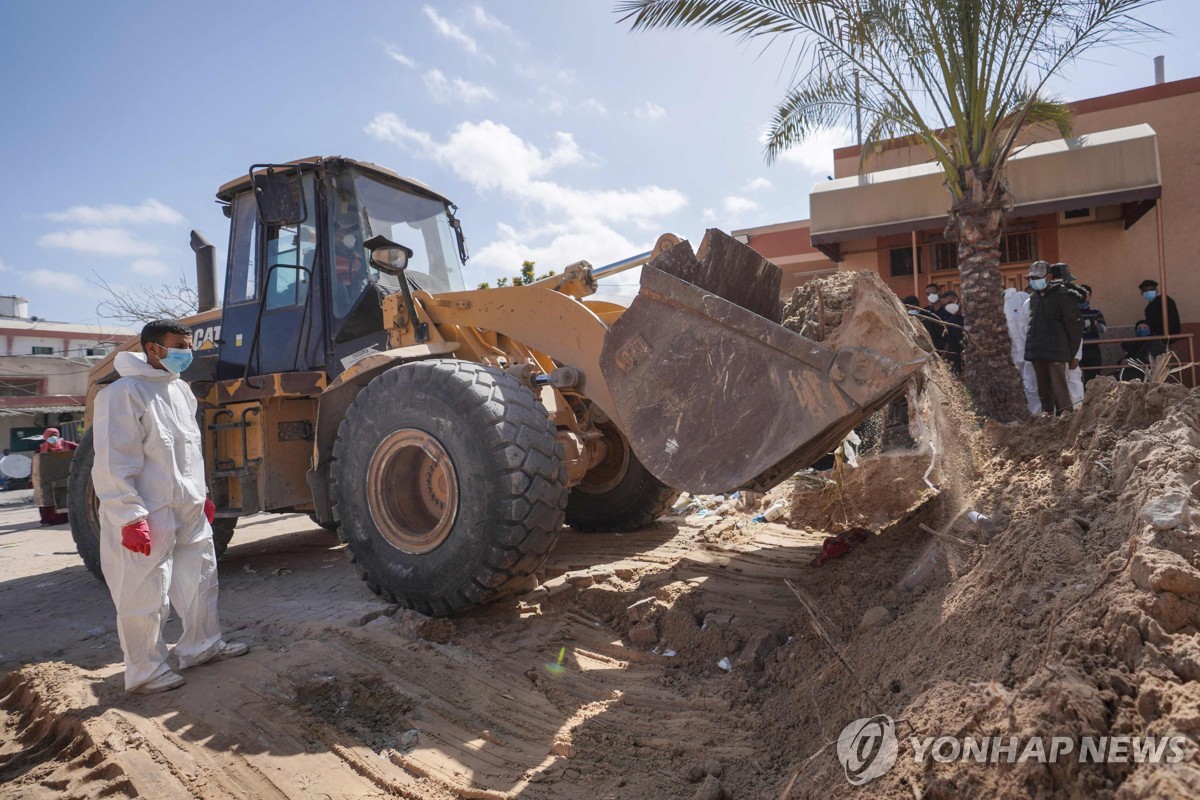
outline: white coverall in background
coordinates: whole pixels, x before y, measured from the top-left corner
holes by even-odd
[[[1004,305],[1011,343],[1011,357],[1021,375],[1028,407],[1030,415],[1040,414],[1042,409],[1032,362],[1025,361],[1024,356],[1030,317],[1030,305],[1028,293],[1010,287],[1005,290]]]
[[[1069,369],[1068,374],[1068,390],[1073,410],[1077,410],[1081,406],[1085,392],[1082,370],[1080,366],[1077,366],[1073,369]],[[1083,345],[1082,341],[1075,357],[1076,362],[1081,362],[1082,358],[1082,349]]]
[[[217,607],[216,559],[211,528],[203,513],[206,491],[200,431],[196,421],[197,403],[188,385],[172,372],[152,368],[141,353],[121,352],[114,361],[121,378],[100,391],[96,399],[93,429],[95,456],[92,478],[100,504],[101,566],[117,611],[117,627],[125,659],[125,686],[128,691],[169,671],[163,629],[173,604],[183,624],[183,633],[175,649],[182,665],[221,641]],[[122,527],[146,518],[152,539],[149,557],[122,547]]]

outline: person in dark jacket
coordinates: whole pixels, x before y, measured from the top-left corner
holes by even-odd
[[[1179,334],[1181,330],[1180,317],[1175,301],[1167,295],[1166,302],[1169,328],[1164,329],[1162,316],[1162,300],[1158,291],[1159,283],[1148,278],[1139,284],[1139,289],[1147,303],[1144,312],[1145,320],[1149,326],[1152,335],[1158,336]]]
[[[1107,327],[1103,313],[1091,305],[1092,289],[1088,284],[1079,284],[1079,288],[1086,292],[1086,299],[1081,302],[1079,306],[1083,325],[1083,350],[1081,362],[1081,366],[1085,368],[1082,376],[1084,384],[1100,374],[1098,370],[1086,368],[1102,366],[1103,361],[1100,344],[1089,344],[1089,340],[1094,341],[1099,339],[1105,334]]]
[[[921,319],[933,343],[935,350],[942,350],[945,327],[940,324],[941,298],[941,290],[939,284],[931,283],[925,287],[925,298],[928,304],[922,307]]]
[[[961,312],[957,294],[952,291],[946,291],[940,296],[941,306],[937,313],[942,323],[942,332],[941,343],[938,349],[939,353],[946,361],[955,375],[961,374],[965,319]]]
[[[1152,336],[1151,328],[1146,320],[1139,320],[1135,325],[1135,336],[1144,340],[1140,341],[1120,343],[1125,356],[1121,363],[1123,367],[1118,374],[1118,379],[1124,381],[1144,380],[1145,374],[1141,369],[1130,365],[1133,360],[1144,365],[1149,365],[1153,358],[1166,352],[1166,346],[1163,339],[1149,339],[1143,338]]]
[[[1049,265],[1043,261],[1037,261],[1030,265],[1029,278],[1032,291],[1030,302],[1030,319],[1024,358],[1033,365],[1043,412],[1061,414],[1072,409],[1066,373],[1078,364],[1076,356],[1082,341],[1082,323],[1076,294],[1069,290],[1061,279],[1048,280]]]

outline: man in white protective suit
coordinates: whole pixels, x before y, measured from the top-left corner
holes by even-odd
[[[172,604],[182,621],[183,633],[175,649],[180,669],[247,653],[247,644],[223,642],[218,618],[216,558],[211,525],[215,508],[207,497],[200,431],[196,420],[197,402],[187,384],[178,377],[192,360],[190,328],[172,320],[156,320],[145,325],[140,335],[143,353],[121,352],[114,361],[120,379],[98,392],[93,421],[95,456],[92,479],[100,504],[101,566],[117,612],[117,628],[125,660],[125,690],[148,695],[180,687],[186,680],[168,666],[163,630]]]
[[[1029,293],[1010,287],[1005,289],[1004,304],[1011,344],[1011,357],[1021,376],[1027,402],[1027,407],[1031,415],[1039,414],[1042,410],[1032,363],[1023,359],[1029,324]]]

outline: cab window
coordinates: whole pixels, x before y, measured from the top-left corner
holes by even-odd
[[[233,221],[228,262],[230,266],[228,282],[226,288],[226,305],[233,305],[256,300],[258,283],[257,264],[257,238],[258,220],[257,207],[252,193],[246,192],[236,197],[233,202],[232,217]]]
[[[265,309],[269,310],[303,305],[307,301],[310,282],[314,266],[316,249],[315,206],[313,187],[313,177],[311,173],[303,176],[303,188],[308,218],[295,225],[268,226],[265,230],[264,241],[264,262],[267,272],[265,292]]]

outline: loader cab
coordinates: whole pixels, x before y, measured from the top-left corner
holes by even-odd
[[[378,167],[344,159],[318,159],[270,168],[277,186],[286,180],[291,188],[270,198],[249,178],[222,188],[218,196],[228,202],[231,228],[220,351],[216,377],[220,380],[285,372],[324,371],[332,380],[364,349],[386,350],[389,344],[382,313],[382,298],[400,290],[400,280],[407,279],[411,288],[435,293],[462,290],[465,246],[451,203],[437,194]],[[364,242],[380,234],[414,251],[405,277],[382,273],[372,266]]]

